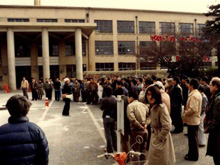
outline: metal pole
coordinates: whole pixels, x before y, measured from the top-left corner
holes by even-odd
[[[121,95],[118,95],[117,98],[117,152],[121,152],[121,134],[125,135],[124,134],[124,100],[121,99]]]

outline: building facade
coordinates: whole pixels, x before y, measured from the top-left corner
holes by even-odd
[[[170,12],[166,11],[133,10],[123,9],[91,8],[65,7],[28,6],[0,6],[0,84],[1,90],[5,84],[9,84],[10,89],[14,90],[19,87],[23,76],[30,80],[32,76],[36,79],[54,78],[58,77],[62,78],[67,75],[83,79],[83,72],[100,72],[115,71],[117,72],[129,70],[159,70],[163,67],[149,61],[142,63],[136,59],[139,52],[139,46],[145,46],[151,39],[151,35],[159,35],[167,33],[186,32],[192,35],[199,35],[207,19],[203,14],[197,13]],[[214,66],[217,59],[211,61],[207,66]]]

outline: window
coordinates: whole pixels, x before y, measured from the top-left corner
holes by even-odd
[[[113,29],[112,31],[112,21],[110,20],[96,20],[93,22],[97,23],[96,31],[100,32],[101,33],[112,33]]]
[[[156,68],[156,63],[145,62],[141,62],[140,65],[140,70],[155,70]]]
[[[134,63],[124,63],[120,62],[122,63],[118,63],[118,67],[120,71],[125,70],[135,70],[136,68],[136,64]]]
[[[162,35],[165,34],[175,34],[175,23],[164,22],[160,22],[160,32]]]
[[[140,54],[143,55],[148,55],[152,50],[153,52],[155,47],[156,49],[155,45],[156,47],[156,42],[152,41],[140,41],[140,47],[139,51],[140,49]]]
[[[75,56],[75,43],[66,43],[65,46],[65,55],[68,56]],[[84,42],[82,42],[82,55],[85,56],[86,56],[86,43]]]
[[[42,45],[38,45],[38,56],[41,57],[42,57]]]
[[[179,26],[179,33],[182,35],[193,35],[193,24],[189,23],[180,23]]]
[[[8,18],[8,22],[29,22],[29,19],[23,18]]]
[[[133,41],[119,41],[118,44],[118,53],[119,55],[134,54],[135,52],[135,42]]]
[[[156,34],[155,33],[155,22],[144,22],[140,21],[139,24],[139,33]]]
[[[82,55],[85,56],[86,56],[86,43],[84,42],[82,42]]]
[[[205,24],[197,24],[197,35],[199,36],[203,35],[203,29],[205,26]]]
[[[172,55],[176,54],[176,46],[174,42],[164,41],[162,42],[160,42],[160,47],[163,53],[166,54]]]
[[[76,77],[76,65],[66,65],[66,75],[71,78],[74,77]]]
[[[114,71],[114,63],[96,63],[96,71]]]
[[[113,55],[113,41],[95,41],[95,54],[98,55]]]
[[[21,43],[16,42],[15,45],[15,57],[30,57],[30,48],[31,46],[26,43],[21,44]]]
[[[59,46],[57,45],[51,45],[51,46],[50,50],[51,48],[50,52],[50,56],[59,56]]]
[[[65,55],[68,56],[74,56],[75,54],[75,44],[68,43],[66,44],[65,45]]]
[[[58,20],[56,19],[37,19],[37,22],[58,22]]]
[[[85,20],[83,19],[65,19],[65,22],[68,23],[85,23]]]
[[[134,21],[117,21],[117,27],[118,33],[134,33]]]

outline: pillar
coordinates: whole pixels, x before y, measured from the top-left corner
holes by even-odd
[[[43,28],[42,31],[42,48],[43,64],[43,76],[44,82],[46,78],[50,78],[50,71],[49,56],[49,37],[48,30],[47,28]]]
[[[11,89],[12,91],[16,90],[16,80],[15,63],[15,52],[14,37],[14,33],[12,29],[13,28],[8,28],[7,31],[7,44],[8,60],[8,70],[9,84],[10,91]]]
[[[82,34],[81,29],[77,28],[75,32],[75,44],[76,60],[76,78],[81,80],[83,79],[83,75],[82,60]]]

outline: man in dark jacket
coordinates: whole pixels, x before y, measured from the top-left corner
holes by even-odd
[[[113,90],[112,87],[108,86],[106,87],[104,87],[105,97],[102,99],[100,108],[103,112],[103,116],[102,114],[103,119],[103,123],[105,132],[105,136],[107,144],[107,151],[108,153],[112,153],[113,151],[117,151],[116,137],[115,128],[115,123],[117,120],[117,102],[116,97],[111,94],[113,94]]]
[[[206,117],[204,125],[205,127],[205,132],[209,134],[207,150],[207,155],[213,156],[213,158],[215,165],[219,165],[220,163],[220,78],[218,77],[213,77],[210,83],[210,93],[212,94],[211,98],[209,102],[208,110],[206,114]]]
[[[179,78],[175,77],[173,79],[173,86],[170,91],[170,95],[171,107],[171,114],[172,124],[174,125],[175,129],[172,133],[179,133],[183,132],[183,124],[181,115],[182,109],[182,89],[179,85],[180,81]]]
[[[6,106],[11,116],[9,118],[9,123],[4,125],[0,127],[0,164],[5,165],[22,165],[26,164],[39,165],[48,165],[48,158],[49,152],[48,143],[43,131],[35,124],[30,122],[26,115],[30,109],[31,103],[24,96],[16,95],[10,98],[7,102]]]

